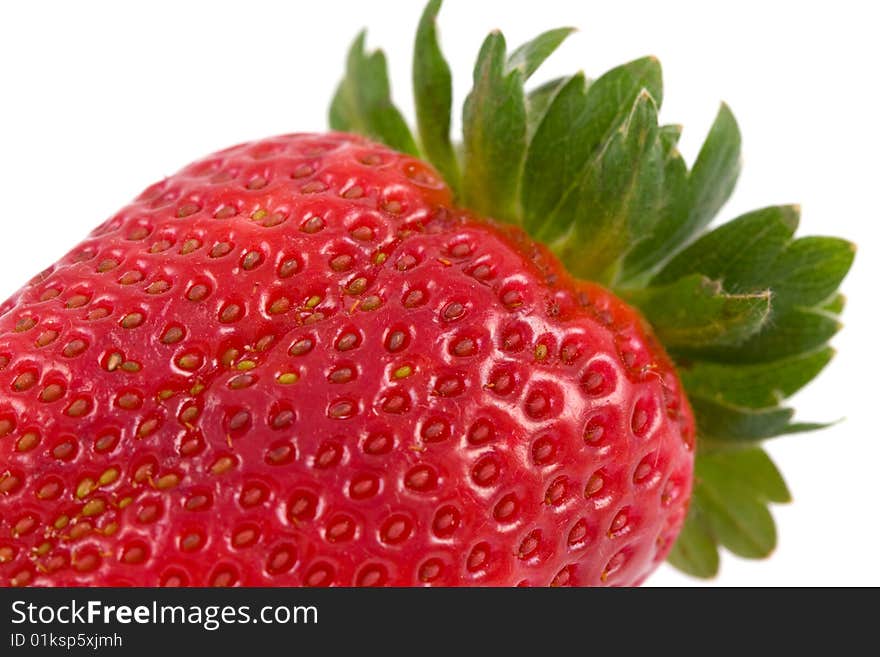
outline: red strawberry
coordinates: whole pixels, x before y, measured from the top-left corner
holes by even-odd
[[[656,126],[654,59],[628,64],[587,86],[576,77],[525,97],[521,83],[568,33],[546,33],[504,61],[503,38],[489,36],[467,106],[463,167],[442,130],[443,110],[429,114],[426,99],[443,98],[447,82],[432,25],[439,3],[431,2],[420,27],[416,63],[421,142],[457,195],[431,166],[400,152],[418,149],[388,98],[382,56],[365,56],[358,41],[330,116],[335,128],[364,131],[398,150],[350,134],[288,135],[222,150],[150,188],[2,306],[0,322],[0,583],[16,585],[637,585],[668,555],[688,513],[698,433],[700,479],[685,532],[672,555],[677,565],[701,575],[717,566],[717,543],[747,553],[724,519],[763,518],[766,503],[786,497],[779,475],[751,441],[800,428],[776,405],[828,362],[820,343],[791,345],[805,326],[805,309],[840,310],[833,294],[849,264],[836,240],[813,245],[809,266],[828,269],[820,290],[792,286],[792,274],[806,259],[789,214],[773,208],[736,220],[681,250],[729,195],[738,157],[736,126],[723,112],[690,176],[674,150],[674,131]],[[542,149],[558,103],[593,106],[590,122],[568,124],[562,134],[587,133],[604,145],[582,171],[554,171]],[[580,179],[579,198],[565,185],[542,223],[528,215],[559,175]],[[755,222],[766,228],[749,264],[730,266],[724,252],[755,233]],[[654,331],[674,356],[696,411],[696,423],[677,371]],[[614,293],[587,277],[611,287],[640,307],[655,329]],[[498,223],[459,209],[462,204],[510,223]],[[549,242],[548,250],[510,222]],[[760,553],[764,534],[748,535]],[[616,104],[600,103],[611,88]],[[777,396],[764,404],[764,387]]]
[[[682,520],[691,477],[693,425],[671,366],[633,311],[597,287],[576,284],[527,239],[447,209],[450,194],[430,167],[381,147],[341,135],[295,135],[240,146],[203,160],[151,188],[5,306],[1,322],[8,362],[1,375],[5,406],[3,505],[4,577],[16,583],[215,584],[520,584],[634,582],[667,552]]]

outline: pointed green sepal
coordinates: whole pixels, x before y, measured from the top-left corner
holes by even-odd
[[[741,139],[738,126],[727,104],[722,105],[688,177],[686,193],[686,201],[656,223],[651,233],[628,254],[624,267],[625,278],[632,278],[643,272],[650,272],[655,270],[698,234],[712,219],[731,195],[740,171]]]
[[[418,155],[417,147],[405,120],[391,100],[385,56],[380,50],[368,54],[365,49],[366,32],[361,32],[355,40],[349,51],[345,76],[339,86],[330,108],[329,121],[332,129],[342,131],[359,133],[406,153]]]
[[[741,137],[738,125],[729,107],[722,103],[707,137],[698,155],[689,178],[690,212],[686,223],[678,233],[672,247],[689,240],[695,233],[709,224],[729,198],[736,184],[741,167]]]
[[[725,363],[766,363],[812,351],[827,343],[841,329],[841,324],[835,315],[820,309],[801,309],[795,308],[781,314],[773,314],[765,327],[746,341],[736,346],[715,346],[707,348],[686,347],[678,350],[688,358]]]
[[[718,572],[720,564],[720,557],[716,538],[712,534],[704,517],[704,513],[700,507],[699,500],[692,496],[687,517],[680,533],[667,558],[669,563],[683,572],[692,576],[704,579],[714,577]]]
[[[838,315],[842,313],[845,306],[846,300],[845,295],[837,292],[824,303],[819,305],[818,310],[834,315]]]
[[[653,280],[651,284],[667,284],[691,274],[698,273],[723,282],[727,290],[734,291],[749,291],[761,286],[767,279],[767,273],[774,265],[778,257],[791,240],[799,221],[799,208],[795,206],[774,206],[751,212],[731,221],[704,235],[681,252],[666,265]]]
[[[685,365],[680,368],[680,376],[689,394],[723,403],[750,408],[765,408],[775,406],[799,390],[817,376],[830,361],[834,353],[833,348],[825,347],[816,351],[759,364],[723,364],[707,362],[697,362],[689,367]]]
[[[548,81],[529,92],[526,97],[527,119],[527,130],[530,144],[533,139],[536,130],[545,117],[546,113],[559,91],[571,81],[571,77],[562,77]],[[590,84],[590,80],[583,79],[584,88]]]
[[[759,332],[766,323],[770,313],[771,293],[767,291],[745,294],[731,294],[726,292],[720,282],[695,274],[683,278],[669,285],[625,291],[625,298],[639,308],[646,317],[665,346],[674,352],[678,348],[688,350],[719,345],[736,345]]]
[[[855,253],[854,244],[842,239],[829,237],[804,237],[793,241],[779,258],[767,276],[775,292],[777,300],[775,306],[776,310],[780,313],[792,307],[812,307],[826,302],[833,297],[852,264]]]
[[[455,192],[459,190],[459,167],[450,136],[452,104],[452,81],[450,69],[441,51],[437,35],[436,18],[442,4],[441,0],[431,0],[426,7],[419,24],[415,41],[413,63],[413,82],[417,123],[420,141],[424,153]]]
[[[717,541],[733,553],[744,558],[758,559],[767,557],[776,546],[777,538],[775,523],[766,504],[751,494],[749,490],[741,486],[735,475],[740,473],[723,472],[716,478],[711,478],[700,472],[702,463],[697,465],[696,472],[697,481],[693,496],[705,513],[706,526]]]
[[[576,31],[575,28],[567,27],[553,29],[543,33],[534,39],[517,48],[509,57],[507,66],[509,70],[517,69],[521,71],[524,81],[529,79],[543,63],[563,42],[569,36]]]
[[[618,259],[648,226],[660,203],[663,157],[658,135],[657,108],[648,91],[642,91],[637,97],[628,117],[610,137],[576,185],[568,190],[555,215],[545,222],[537,235],[566,263],[571,274],[585,279],[607,281],[614,279]],[[566,231],[556,235],[543,230],[554,225],[554,217],[560,226],[568,226]]]
[[[738,446],[763,441],[786,433],[794,413],[793,409],[782,407],[776,407],[756,409],[733,405],[689,394],[689,399],[696,419],[700,445],[729,446]]]
[[[676,149],[682,133],[683,127],[678,124],[668,124],[660,127],[660,133],[661,139],[664,145],[664,151],[667,153],[671,153],[675,149]]]
[[[570,214],[573,210],[572,198],[576,197],[583,181],[589,178],[596,179],[601,175],[598,164],[608,146],[623,125],[630,120],[637,100],[645,89],[657,107],[662,97],[662,77],[659,64],[655,58],[644,58],[616,68],[589,84],[582,73],[574,75],[555,94],[531,140],[524,168],[521,201],[525,227],[538,239],[552,239],[573,230],[579,218]]]
[[[695,471],[695,484],[688,515],[681,533],[668,558],[673,566],[695,577],[708,578],[716,575],[719,567],[718,544],[722,545],[736,554],[748,558],[763,558],[773,551],[776,544],[776,527],[768,508],[769,503],[785,503],[791,500],[789,491],[777,468],[761,448],[752,447],[733,451],[709,451],[698,455]]]
[[[522,71],[518,69],[508,70],[506,63],[506,46],[504,36],[499,32],[493,32],[486,38],[481,49],[474,72],[474,85],[464,104],[463,136],[464,166],[462,189],[464,203],[473,210],[504,220],[515,222],[518,214],[517,199],[522,160],[526,149],[526,110]]]

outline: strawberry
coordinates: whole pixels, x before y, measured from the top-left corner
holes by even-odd
[[[665,558],[689,573],[708,577],[718,569],[718,545],[749,558],[767,555],[776,541],[768,503],[788,501],[787,487],[759,444],[764,438],[821,427],[797,422],[780,402],[816,376],[828,361],[842,301],[837,289],[852,261],[852,245],[835,238],[794,238],[798,211],[793,205],[763,208],[709,231],[705,228],[732,192],[739,168],[739,133],[731,112],[723,106],[691,171],[675,149],[679,129],[656,122],[662,91],[658,62],[650,57],[623,65],[590,82],[581,73],[525,91],[525,82],[571,31],[550,30],[507,56],[503,35],[490,34],[481,50],[464,112],[464,142],[459,150],[449,141],[451,78],[437,41],[433,0],[419,23],[414,60],[418,143],[390,99],[384,56],[367,52],[358,36],[329,115],[333,133],[284,135],[219,151],[152,186],[0,306],[0,583],[17,585],[637,585]]]

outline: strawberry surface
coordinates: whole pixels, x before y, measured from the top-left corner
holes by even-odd
[[[601,287],[569,278],[553,255],[518,231],[454,208],[449,190],[429,165],[356,136],[293,134],[220,151],[153,186],[1,307],[0,351],[0,583],[7,585],[629,585],[639,583],[666,555],[683,523],[692,484],[694,420],[671,363],[638,313]]]

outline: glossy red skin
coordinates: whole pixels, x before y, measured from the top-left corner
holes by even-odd
[[[636,312],[598,286],[570,280],[553,257],[516,232],[451,209],[450,193],[428,165],[358,138],[339,135],[288,135],[243,145],[210,156],[151,188],[1,307],[0,339],[0,585],[636,585],[662,561],[681,527],[691,489],[694,421],[671,364]],[[179,342],[162,341],[170,325],[185,329]],[[293,257],[296,271],[278,269]]]

